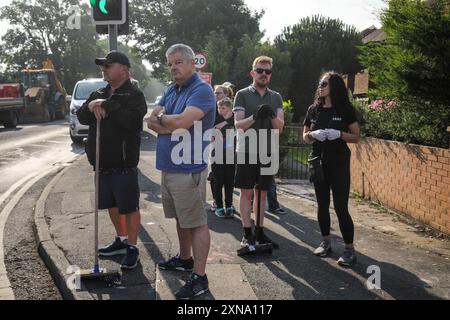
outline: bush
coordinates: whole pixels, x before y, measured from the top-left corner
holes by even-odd
[[[360,100],[354,101],[355,108],[360,112],[363,118],[362,125],[362,135],[384,139],[444,148],[448,148],[449,144],[448,134],[446,133],[447,126],[450,121],[450,108],[446,105],[438,104],[427,101],[423,101],[417,98],[385,99],[376,100],[370,103]]]
[[[287,154],[288,149],[282,147],[298,145],[298,135],[294,132],[296,131],[285,127],[287,127],[292,126],[292,121],[294,112],[294,108],[290,100],[283,102],[283,106],[285,125],[284,129],[280,136],[280,162],[284,159]]]
[[[382,28],[388,37],[382,42],[372,42],[361,47],[360,62],[368,69],[373,87],[369,92],[370,98],[377,99],[370,104],[359,101],[354,104],[364,117],[365,122],[362,127],[364,135],[437,147],[448,148],[448,134],[445,130],[450,123],[450,70],[449,66],[450,56],[449,44],[450,20],[450,8],[448,0],[421,1],[401,0],[389,0],[387,8],[382,11],[381,16]]]

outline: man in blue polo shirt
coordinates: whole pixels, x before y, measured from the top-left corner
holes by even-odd
[[[166,217],[176,219],[180,251],[178,255],[158,264],[159,268],[164,270],[193,271],[185,285],[175,295],[177,299],[189,299],[202,294],[208,292],[208,281],[205,271],[210,245],[210,237],[205,208],[206,190],[207,160],[203,156],[210,140],[206,133],[214,127],[215,113],[215,97],[211,86],[202,80],[195,72],[194,52],[189,46],[182,44],[177,44],[170,47],[165,53],[174,83],[167,88],[157,107],[153,111],[148,123],[148,127],[158,133],[157,144],[156,167],[162,171],[161,191],[164,212]]]

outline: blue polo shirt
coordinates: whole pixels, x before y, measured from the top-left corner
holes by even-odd
[[[159,103],[159,105],[165,108],[166,115],[181,114],[187,106],[199,108],[205,115],[199,123],[189,129],[189,135],[181,137],[178,141],[172,141],[172,134],[159,134],[157,140],[156,168],[159,170],[172,173],[195,173],[202,172],[207,166],[208,157],[203,157],[205,150],[210,143],[210,137],[205,136],[205,132],[214,127],[215,115],[216,110],[215,105],[215,97],[212,87],[196,74],[195,74],[181,87],[176,84],[170,85],[165,91]],[[172,150],[177,155],[175,161],[178,162],[182,159],[181,163],[174,163],[172,156]],[[187,144],[190,148],[181,148],[181,146]],[[193,133],[196,126],[197,132]],[[185,153],[190,151],[190,155]],[[201,130],[199,128],[201,121]]]

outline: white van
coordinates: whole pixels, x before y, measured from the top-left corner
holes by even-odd
[[[90,79],[78,81],[74,89],[71,101],[70,108],[70,126],[69,133],[71,138],[74,143],[81,143],[88,135],[88,131],[89,127],[84,125],[80,124],[76,115],[76,112],[89,97],[92,92],[107,86],[107,82],[99,78],[93,78],[95,79]]]

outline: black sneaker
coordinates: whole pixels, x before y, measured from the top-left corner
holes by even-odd
[[[209,292],[208,285],[208,280],[206,275],[202,277],[194,273],[192,273],[186,283],[175,295],[176,299],[181,300],[188,300],[206,293]]]
[[[139,249],[133,245],[129,245],[126,251],[126,255],[121,264],[121,268],[124,269],[134,269],[137,265],[139,261]]]
[[[276,209],[269,209],[268,211],[271,213],[279,215],[284,215],[286,214],[285,210],[280,207]]]
[[[273,249],[279,249],[279,245],[264,234],[263,234],[261,239],[258,241],[257,239],[257,244],[263,244],[268,243],[272,244]]]
[[[321,257],[326,257],[332,250],[330,242],[326,241],[322,241],[318,248],[315,249],[314,254]]]
[[[346,267],[350,267],[355,264],[357,260],[356,256],[355,251],[354,249],[346,249],[341,257],[339,258],[338,263],[341,266]]]
[[[98,251],[98,255],[101,256],[107,256],[122,255],[127,253],[128,242],[127,240],[121,241],[119,237],[116,237],[114,242],[107,246],[99,249]]]
[[[194,262],[192,257],[187,260],[182,260],[178,255],[174,257],[173,257],[166,261],[159,262],[158,265],[159,269],[165,270],[180,271],[187,271],[191,272],[193,270]]]

